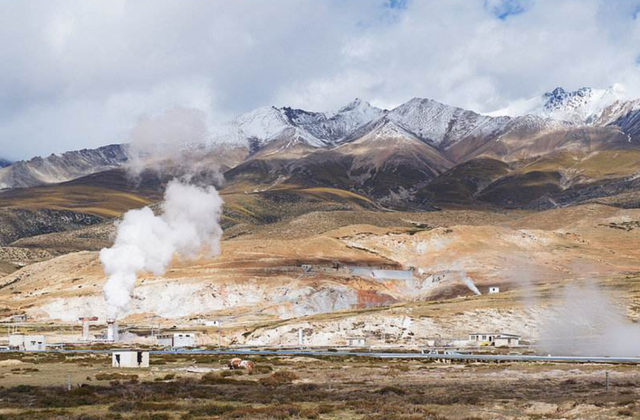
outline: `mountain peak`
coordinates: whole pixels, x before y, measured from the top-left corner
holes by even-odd
[[[371,105],[368,102],[364,101],[359,98],[355,98],[355,99],[340,109],[338,112],[343,112],[348,111],[359,108],[363,106],[367,107]]]
[[[616,84],[606,89],[597,89],[589,87],[582,87],[573,91],[558,87],[537,97],[526,100],[519,100],[512,103],[506,108],[487,114],[492,116],[503,115],[517,117],[529,114],[545,118],[573,123],[579,125],[588,124],[596,118],[604,109],[622,98],[625,92],[621,85]]]

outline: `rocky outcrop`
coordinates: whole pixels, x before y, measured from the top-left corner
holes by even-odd
[[[5,208],[0,210],[0,245],[6,245],[23,238],[56,232],[60,232],[97,224],[103,222],[102,218],[97,216],[65,210],[41,209],[36,210]]]

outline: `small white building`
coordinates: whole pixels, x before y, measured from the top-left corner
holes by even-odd
[[[22,351],[41,351],[46,349],[46,339],[44,335],[34,335],[12,334],[9,338],[9,345],[10,349],[16,349]]]
[[[149,367],[149,351],[133,350],[123,350],[121,351],[114,351],[112,354],[112,367],[121,368],[144,368]]]
[[[501,347],[510,346],[518,346],[521,336],[512,334],[498,333],[475,333],[469,335],[469,341],[478,343],[480,345]]]
[[[14,315],[10,317],[10,322],[16,323],[25,322],[27,321],[27,315],[25,314],[17,314],[19,315]]]
[[[500,288],[496,286],[490,286],[489,289],[488,293],[491,294],[495,294],[500,292]]]
[[[519,346],[521,338],[522,337],[518,335],[508,334],[502,334],[494,339],[494,345],[497,347],[506,347]]]
[[[350,347],[365,347],[366,345],[366,339],[363,337],[348,337],[347,340],[347,345]]]
[[[177,333],[163,334],[157,336],[157,344],[166,347],[178,348],[189,347],[193,347],[197,345],[197,338],[195,333],[175,332]]]

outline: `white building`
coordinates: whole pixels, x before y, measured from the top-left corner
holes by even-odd
[[[9,338],[9,347],[12,349],[16,349],[22,351],[41,351],[46,349],[46,340],[45,336],[41,335],[34,335],[12,334]]]
[[[521,336],[512,334],[498,333],[475,333],[469,335],[469,341],[478,343],[480,345],[501,347],[508,346],[518,346]]]
[[[363,337],[348,337],[347,340],[347,345],[351,347],[365,347],[366,345],[366,339]]]
[[[131,350],[124,350],[122,351],[114,351],[112,354],[112,366],[118,368],[144,368],[149,367],[149,351]]]
[[[496,286],[490,286],[489,289],[488,293],[491,294],[495,294],[500,292],[500,288]]]
[[[506,347],[519,346],[521,338],[521,336],[510,334],[501,334],[500,336],[495,338],[494,343],[495,347]]]
[[[195,333],[175,332],[177,333],[163,334],[157,336],[157,344],[166,347],[178,348],[187,347],[193,347],[197,345],[197,338]]]

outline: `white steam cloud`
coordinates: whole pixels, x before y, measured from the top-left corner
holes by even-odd
[[[481,295],[481,293],[471,278],[464,272],[460,272],[460,277],[463,283],[473,292],[477,295]]]
[[[622,306],[616,305],[613,300],[594,284],[580,286],[569,285],[564,291],[564,295],[552,315],[542,325],[540,336],[540,344],[546,351],[556,354],[575,354],[595,356],[640,356],[640,325],[634,324],[628,319]]]
[[[220,241],[222,230],[219,223],[223,202],[214,187],[201,188],[178,180],[173,180],[167,185],[161,215],[155,215],[150,207],[128,211],[117,227],[117,234],[113,247],[100,250],[100,257],[105,273],[109,277],[104,289],[104,293],[110,317],[115,317],[127,310],[131,300],[137,277],[140,272],[146,271],[162,276],[176,253],[187,258],[193,258],[204,252],[211,256],[220,254]]]

